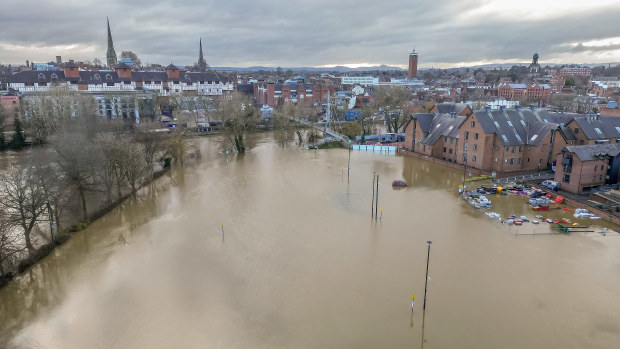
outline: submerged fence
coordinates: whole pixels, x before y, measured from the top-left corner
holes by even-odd
[[[382,154],[389,155],[395,155],[397,151],[397,147],[395,146],[372,145],[352,145],[352,149],[355,151],[363,151]]]

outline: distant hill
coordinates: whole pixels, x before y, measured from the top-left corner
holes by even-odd
[[[397,67],[382,65],[378,66],[364,67],[355,68],[351,68],[343,66],[325,67],[280,67],[284,71],[291,70],[295,72],[337,72],[341,73],[371,71],[404,71],[404,69]],[[276,67],[255,66],[253,67],[248,67],[244,68],[236,67],[212,67],[210,68],[219,71],[236,71],[240,72],[245,71],[256,71],[260,70],[269,71],[275,71]]]

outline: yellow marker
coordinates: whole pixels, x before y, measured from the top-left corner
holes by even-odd
[[[412,300],[416,299],[415,298],[415,296],[413,293],[412,295]]]

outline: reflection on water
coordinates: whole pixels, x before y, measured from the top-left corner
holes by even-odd
[[[348,154],[345,150],[308,151],[277,147],[268,134],[259,134],[249,140],[257,145],[244,156],[222,155],[217,139],[201,139],[201,162],[168,173],[86,229],[0,292],[0,348],[85,348],[256,347],[279,348],[353,347],[498,348],[613,348],[620,340],[619,297],[620,238],[612,234],[519,236],[514,234],[533,230],[535,226],[511,227],[491,220],[456,197],[455,191],[462,180],[462,172],[418,159],[352,152],[350,184],[343,173]],[[494,210],[505,216],[511,214],[532,216],[525,199],[513,196],[493,196]],[[383,210],[382,220],[371,219],[372,171],[381,174],[379,205]],[[432,240],[428,300],[422,340],[422,312],[427,240]],[[393,179],[405,179],[411,186],[395,191],[390,184]],[[550,232],[550,225],[541,224],[535,227],[538,233]],[[416,294],[415,312],[411,315],[411,293]],[[547,215],[562,218],[564,211],[552,211]],[[220,228],[224,222],[225,240]]]

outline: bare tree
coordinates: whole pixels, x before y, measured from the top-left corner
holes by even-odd
[[[75,186],[78,192],[80,198],[82,209],[82,217],[84,220],[88,219],[87,209],[85,195],[86,191],[90,189],[95,182],[96,176],[96,169],[101,160],[100,152],[85,134],[80,132],[66,132],[59,135],[53,144],[54,149],[58,155],[57,162],[62,172],[69,183]]]
[[[122,51],[120,57],[123,58],[127,58],[131,59],[134,65],[134,66],[139,67],[141,66],[141,61],[135,53],[131,51]]]
[[[122,166],[124,175],[131,188],[133,194],[136,190],[147,170],[144,160],[144,152],[142,144],[130,143],[122,150],[124,150],[122,158],[123,164]]]
[[[25,240],[29,253],[34,252],[35,248],[32,239],[31,234],[39,219],[45,212],[45,206],[46,198],[45,193],[41,187],[35,167],[30,165],[19,168],[15,167],[5,172],[0,173],[0,181],[1,197],[0,204],[9,219],[9,221],[23,229]]]
[[[160,131],[161,125],[155,122],[142,122],[136,130],[134,139],[141,144],[142,144],[144,152],[144,161],[151,178],[153,178],[155,166],[156,163],[160,161],[163,157],[167,148],[167,145]]]
[[[217,114],[219,119],[223,125],[224,134],[234,150],[240,153],[245,153],[246,149],[245,136],[247,131],[254,129],[258,121],[258,116],[250,98],[246,95],[236,92],[228,96],[223,96],[218,100],[217,109]]]
[[[403,129],[408,120],[406,113],[406,108],[411,98],[411,92],[407,88],[395,86],[388,87],[378,87],[375,91],[375,104],[383,114],[388,128],[388,132],[397,133]]]
[[[13,268],[11,267],[16,264],[18,257],[26,248],[21,241],[19,235],[15,233],[13,227],[7,218],[0,214],[0,277],[2,277]]]

